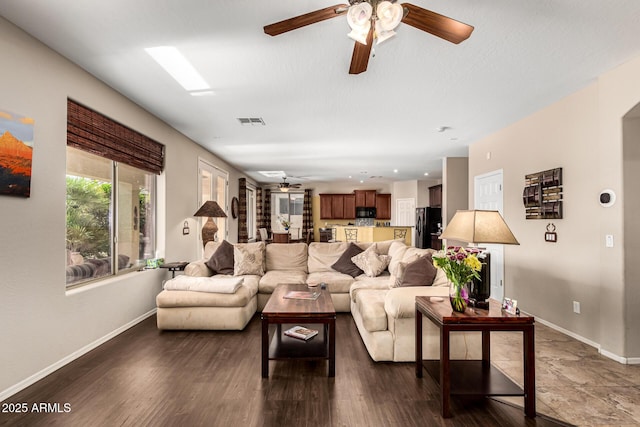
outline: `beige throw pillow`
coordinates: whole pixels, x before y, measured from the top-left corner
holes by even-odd
[[[374,244],[361,253],[351,258],[351,261],[359,268],[363,271],[366,276],[371,277],[376,277],[382,273],[386,269],[389,264],[391,257],[387,255],[379,255],[376,251],[376,246]]]
[[[260,244],[238,244],[234,245],[234,276],[249,275],[264,275],[264,243],[260,242]]]

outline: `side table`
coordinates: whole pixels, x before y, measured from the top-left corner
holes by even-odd
[[[175,272],[178,271],[184,271],[186,267],[188,264],[188,262],[173,262],[169,263],[165,263],[161,265],[159,265],[159,268],[164,268],[169,270],[172,274],[172,278],[175,278]]]
[[[432,297],[416,296],[416,377],[422,378],[423,368],[439,383],[442,403],[441,412],[443,417],[450,417],[450,395],[485,396],[524,396],[524,411],[527,417],[536,417],[535,401],[534,318],[530,316],[508,314],[502,310],[499,301],[490,300],[489,310],[469,308],[463,313],[453,312],[448,299],[430,299]],[[490,333],[495,331],[523,331],[524,390],[490,364]],[[482,331],[482,360],[450,360],[450,335],[451,331]],[[440,360],[422,360],[422,322],[423,314],[440,329]]]

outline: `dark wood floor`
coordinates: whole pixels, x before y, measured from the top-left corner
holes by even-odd
[[[248,426],[550,426],[566,425],[540,415],[533,420],[524,416],[522,409],[490,399],[475,401],[452,400],[453,418],[443,420],[439,413],[438,387],[429,376],[417,380],[412,363],[378,363],[371,361],[350,314],[338,314],[337,325],[336,378],[327,378],[326,362],[270,362],[270,378],[262,379],[260,373],[260,321],[257,315],[242,332],[214,331],[157,331],[153,316],[2,403],[28,403],[29,411],[25,414],[0,413],[0,425],[7,426]],[[32,412],[33,404],[49,403],[48,412]]]

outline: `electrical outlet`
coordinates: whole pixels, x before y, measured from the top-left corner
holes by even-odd
[[[573,312],[577,314],[580,314],[580,302],[576,301],[573,301]]]

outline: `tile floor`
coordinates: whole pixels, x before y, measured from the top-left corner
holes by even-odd
[[[578,426],[640,426],[640,365],[624,365],[600,355],[597,349],[536,322],[536,405],[539,412]],[[522,333],[493,333],[492,338],[491,357],[493,364],[522,386]],[[505,398],[503,399],[523,406],[523,398]]]

